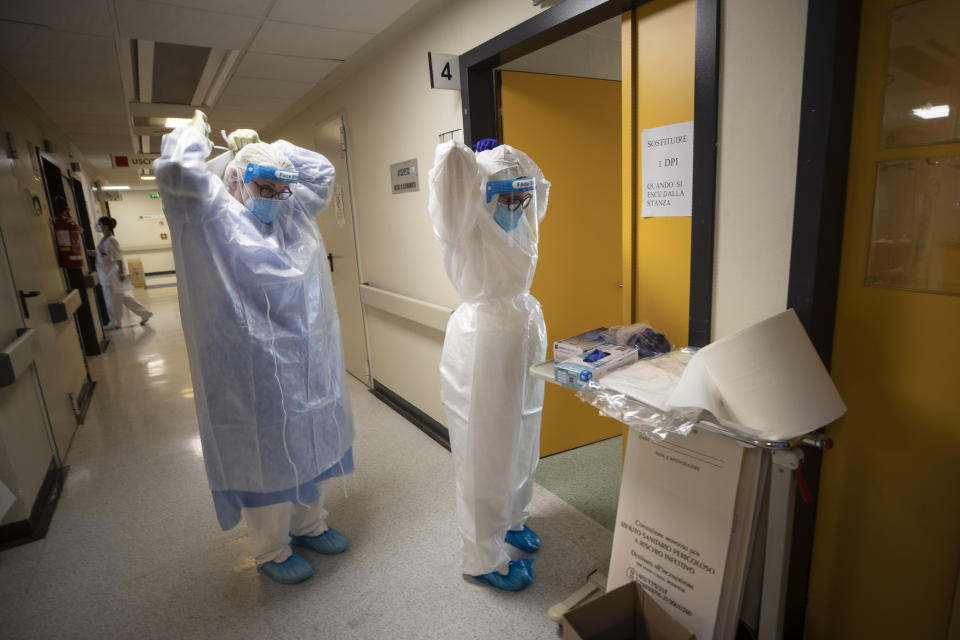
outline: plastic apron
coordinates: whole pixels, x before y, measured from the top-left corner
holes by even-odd
[[[325,250],[314,217],[329,204],[335,168],[321,155],[279,140],[272,145],[292,162],[300,177],[272,225],[264,225],[228,193],[220,178],[208,171],[204,163],[212,144],[192,127],[183,126],[164,136],[161,157],[154,164],[163,207],[170,228],[178,279],[181,318],[188,352],[206,470],[220,525],[225,531],[239,523],[242,508],[288,502],[310,503],[319,497],[315,481],[352,472],[353,422],[346,383],[338,318]]]
[[[464,574],[479,575],[503,568],[509,562],[504,539],[508,529],[521,529],[528,515],[525,509],[532,496],[535,469],[539,458],[539,434],[545,384],[529,375],[529,366],[545,359],[546,330],[539,302],[529,292],[538,256],[538,228],[546,212],[549,184],[537,166],[522,152],[505,145],[476,154],[462,143],[448,142],[437,146],[434,168],[430,171],[430,213],[448,275],[464,301],[448,321],[440,368],[443,396],[455,467],[458,523],[462,540]],[[535,178],[535,191],[516,228],[507,232],[493,220],[496,198],[488,204],[484,195],[488,178],[500,178],[504,171]]]

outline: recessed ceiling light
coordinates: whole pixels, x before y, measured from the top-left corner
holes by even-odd
[[[175,128],[181,125],[188,124],[191,120],[190,118],[185,118],[169,117],[165,119],[164,126],[168,128]]]
[[[949,105],[938,105],[934,106],[928,105],[924,107],[912,109],[912,113],[916,116],[923,119],[934,119],[946,117],[950,115],[950,109]]]
[[[156,180],[156,177],[151,175],[141,175],[139,179],[149,181]]]
[[[107,190],[128,190],[132,187],[128,186],[118,186],[108,185],[106,186],[102,186],[101,189],[106,191]]]

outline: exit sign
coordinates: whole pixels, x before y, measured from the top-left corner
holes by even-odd
[[[148,196],[152,199],[158,199],[159,197],[159,193],[157,192],[151,192]]]

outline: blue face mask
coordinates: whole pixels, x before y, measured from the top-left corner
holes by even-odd
[[[281,203],[280,200],[269,198],[255,197],[253,202],[252,213],[256,217],[264,224],[271,224],[277,217]]]
[[[517,227],[523,214],[523,209],[519,208],[513,212],[506,204],[499,203],[494,213],[494,218],[498,225],[506,231],[512,231]]]

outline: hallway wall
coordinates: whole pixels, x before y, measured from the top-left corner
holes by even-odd
[[[174,270],[174,262],[169,230],[161,206],[159,198],[151,198],[150,193],[157,193],[156,189],[148,190],[132,190],[122,192],[122,200],[109,203],[111,214],[118,222],[116,234],[126,259],[137,258],[141,260],[146,273]],[[162,238],[161,234],[166,234],[166,239]]]
[[[483,2],[436,2],[420,5],[393,25],[375,50],[361,50],[354,59],[344,64],[332,86],[299,113],[282,121],[281,125],[265,131],[265,139],[284,138],[311,148],[316,125],[339,112],[345,114],[362,282],[420,300],[453,308],[461,302],[445,274],[427,210],[428,187],[427,178],[440,133],[462,127],[460,92],[430,89],[426,52],[460,54],[536,14],[539,10],[527,3],[510,0],[491,0]],[[365,310],[373,377],[437,420],[444,422],[438,366],[444,333],[367,306]],[[388,165],[417,157],[421,181],[418,192],[392,195]]]
[[[42,148],[45,139],[54,143],[54,153],[43,154],[67,176],[71,162],[80,162],[83,170],[70,174],[82,183],[89,215],[94,219],[99,216],[100,207],[91,196],[93,168],[82,159],[79,153],[5,69],[0,66],[0,85],[5,89],[0,105],[0,130],[11,134],[19,157],[0,168],[0,176],[5,186],[0,192],[0,221],[17,289],[41,291],[45,300],[39,297],[30,299],[31,324],[48,312],[45,305],[62,299],[68,291],[62,271],[59,267],[51,228],[49,206],[42,181],[35,178],[31,160],[34,145]],[[38,369],[51,422],[57,432],[71,431],[75,420],[68,393],[79,394],[87,375],[78,332],[73,321],[50,324],[48,315],[40,328],[42,351],[38,360]],[[34,215],[31,196],[38,196],[42,207],[41,215]]]

